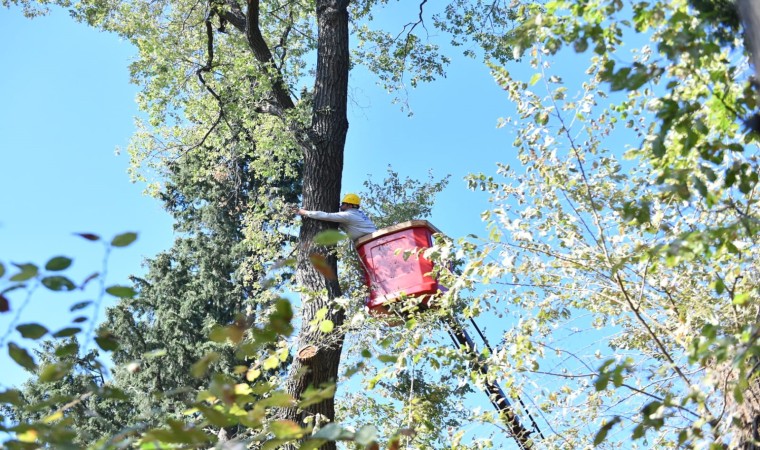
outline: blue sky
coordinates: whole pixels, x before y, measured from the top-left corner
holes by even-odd
[[[42,266],[51,256],[64,255],[75,258],[71,276],[79,281],[102,268],[103,246],[72,235],[78,232],[93,232],[108,240],[116,234],[134,230],[140,237],[132,246],[112,252],[108,264],[107,285],[126,283],[128,274],[143,273],[142,260],[172,246],[172,223],[158,201],[143,195],[144,185],[130,183],[127,173],[128,157],[116,154],[116,147],[125,148],[134,129],[133,118],[139,114],[134,98],[138,88],[130,84],[127,66],[134,52],[130,44],[72,21],[64,11],[55,11],[51,16],[28,20],[16,8],[0,10],[0,39],[14,44],[5,46],[6,69],[0,72],[4,95],[0,110],[0,260],[3,264],[32,262]],[[409,102],[414,113],[410,118],[369,76],[358,71],[351,78],[350,127],[345,155],[344,192],[359,191],[368,174],[376,181],[382,180],[389,165],[403,176],[426,179],[429,169],[438,178],[451,174],[450,186],[439,197],[431,222],[451,237],[485,233],[479,214],[488,207],[485,195],[468,191],[462,177],[471,172],[495,173],[495,163],[513,161],[509,130],[495,128],[498,118],[509,114],[510,105],[482,62],[456,57],[445,79],[409,91]],[[64,326],[75,316],[67,311],[73,302],[96,299],[97,285],[86,291],[60,296],[37,290],[20,315],[18,323],[39,322],[54,330]],[[3,353],[0,357],[3,373],[0,389],[20,382],[25,374]],[[4,335],[26,298],[16,292],[9,294],[12,311],[0,315],[0,336]],[[4,339],[27,345],[14,331]]]

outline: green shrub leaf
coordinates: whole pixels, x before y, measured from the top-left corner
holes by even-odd
[[[134,242],[137,238],[137,234],[133,232],[128,232],[116,236],[111,240],[111,245],[115,247],[125,247],[129,245]]]
[[[13,265],[20,269],[20,272],[14,275],[10,279],[10,281],[25,281],[30,279],[36,276],[39,271],[37,266],[29,263],[25,264],[19,264],[13,263]]]
[[[34,323],[29,324],[23,324],[16,327],[16,328],[22,336],[27,339],[39,339],[49,332],[44,326]]]
[[[42,279],[41,281],[44,286],[49,289],[53,291],[71,291],[76,289],[76,285],[72,281],[65,277],[61,276],[50,276]]]
[[[27,350],[19,346],[12,342],[8,343],[9,356],[18,364],[23,367],[31,371],[36,370],[37,366],[34,360]]]
[[[122,286],[114,285],[106,288],[106,292],[109,294],[119,298],[132,298],[136,296],[136,292],[133,288],[126,286]]]
[[[59,271],[64,270],[71,266],[72,262],[72,259],[63,256],[59,256],[51,259],[45,264],[45,269],[49,271]]]

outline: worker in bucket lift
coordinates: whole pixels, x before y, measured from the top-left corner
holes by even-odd
[[[351,193],[344,195],[338,212],[332,213],[317,211],[310,211],[299,208],[297,212],[301,216],[314,219],[339,223],[341,228],[348,234],[349,238],[355,241],[359,238],[367,234],[374,232],[378,229],[374,224],[360,208],[360,199],[358,195]]]

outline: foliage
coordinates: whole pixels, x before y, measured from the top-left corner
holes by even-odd
[[[251,1],[243,5],[235,1],[49,1],[3,0],[3,5],[20,4],[30,16],[39,12],[35,5],[55,4],[67,8],[74,19],[119,35],[134,45],[139,53],[130,68],[133,82],[141,88],[137,101],[144,113],[130,147],[134,177],[151,181],[151,193],[162,198],[178,218],[180,237],[172,249],[149,262],[149,275],[135,281],[135,288],[119,286],[109,292],[124,299],[110,311],[98,337],[102,350],[113,351],[115,383],[134,394],[122,433],[98,444],[206,446],[229,439],[265,448],[285,446],[311,435],[300,448],[350,440],[372,447],[377,433],[363,426],[354,431],[323,422],[333,420],[334,383],[346,330],[339,286],[334,276],[335,258],[316,237],[327,225],[304,222],[297,246],[292,235],[292,206],[300,197],[307,208],[320,209],[333,205],[339,193],[345,137],[346,82],[352,63],[363,64],[390,90],[403,92],[407,85],[442,77],[449,60],[428,31],[425,20],[451,33],[456,46],[471,40],[481,47],[477,52],[505,62],[512,56],[504,31],[517,16],[511,4],[450,1],[442,15],[426,11],[424,0],[411,13],[412,21],[394,30],[381,29],[384,22],[375,18],[389,2],[370,0],[354,2]],[[288,359],[292,320],[298,328],[298,345],[316,345],[318,355],[307,368],[299,358]],[[442,415],[420,423],[418,447],[441,442]],[[301,301],[294,313],[280,294],[293,274],[291,254],[298,250],[295,272]],[[421,184],[409,181],[391,187],[398,189],[427,189],[417,201],[427,202],[445,182]],[[408,421],[432,412],[431,402],[419,401],[403,411]],[[384,431],[391,448],[414,438],[409,430]],[[391,219],[430,212],[429,206],[409,208],[409,198],[402,213],[384,209]],[[424,393],[441,397],[445,377],[434,383],[425,376]],[[422,372],[397,373],[402,388]],[[290,370],[284,391],[276,377],[284,368]],[[24,352],[14,348],[18,361],[31,366]],[[342,34],[344,22],[350,28],[352,43]],[[351,47],[353,61],[341,51]],[[43,424],[22,424],[42,431]],[[386,355],[379,362],[389,364],[392,358]],[[67,286],[53,278],[54,286]],[[411,335],[422,336],[424,327]],[[448,359],[461,358],[452,351]]]
[[[473,314],[510,312],[518,324],[504,334],[500,349],[490,360],[520,393],[534,400],[552,428],[545,448],[581,448],[588,446],[675,448],[739,448],[752,439],[752,422],[759,412],[755,403],[757,338],[757,136],[742,125],[756,107],[756,96],[747,78],[747,68],[735,22],[722,22],[717,27],[683,1],[638,3],[630,7],[620,2],[578,2],[557,0],[524,11],[531,16],[516,32],[516,46],[533,69],[526,75],[494,64],[493,73],[516,107],[516,114],[502,123],[513,132],[519,167],[501,164],[497,176],[472,175],[471,186],[491,193],[494,208],[483,215],[491,230],[488,242],[462,242],[470,256],[461,277],[452,283],[492,285],[471,307]],[[589,64],[583,75],[575,70],[582,55]]]
[[[449,175],[438,181],[429,172],[427,182],[422,182],[417,179],[409,178],[403,180],[399,179],[399,174],[390,167],[387,168],[388,175],[379,183],[373,182],[370,176],[363,184],[366,191],[362,193],[363,203],[362,208],[371,217],[378,228],[382,228],[409,220],[430,218],[432,212],[435,195],[443,191],[448,184]]]

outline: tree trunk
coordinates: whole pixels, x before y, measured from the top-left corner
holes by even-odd
[[[744,29],[745,38],[744,40],[749,52],[750,59],[755,70],[755,77],[757,82],[760,82],[760,4],[754,0],[736,0],[736,7]]]
[[[348,0],[317,0],[316,5],[318,28],[318,50],[310,146],[304,147],[303,192],[303,204],[306,209],[336,211],[339,203],[343,165],[343,155],[348,125],[346,113],[349,63]],[[313,236],[333,225],[316,220],[304,219],[300,231],[297,274],[298,284],[314,292],[314,296],[304,295],[302,299],[301,321],[302,325],[298,339],[298,349],[309,347],[308,357],[296,358],[291,366],[287,386],[287,391],[297,399],[309,386],[320,387],[337,382],[344,335],[339,329],[344,320],[344,312],[338,309],[331,309],[332,300],[341,294],[337,278],[337,262],[335,256],[313,244]],[[330,398],[299,412],[294,407],[285,411],[285,418],[301,422],[307,416],[320,415],[319,420],[333,421],[335,417],[334,399]],[[329,309],[326,318],[333,322],[336,330],[329,334],[310,330],[309,323],[323,307]],[[311,260],[313,254],[321,255],[325,263],[318,271]],[[335,443],[328,443],[322,448],[335,449]]]

